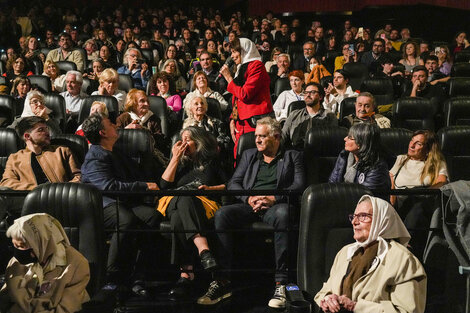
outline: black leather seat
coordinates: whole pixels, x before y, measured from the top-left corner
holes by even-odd
[[[276,80],[274,90],[274,96],[277,98],[283,91],[291,89],[290,83],[288,78],[286,77],[282,78],[280,78]]]
[[[470,180],[470,146],[468,143],[470,140],[470,126],[451,126],[443,128],[438,131],[438,136],[441,146],[442,151],[445,157],[450,181],[452,182],[460,180]]]
[[[43,95],[45,99],[45,104],[49,109],[53,110],[51,115],[53,119],[57,121],[60,126],[61,130],[65,130],[66,118],[66,107],[65,100],[61,95],[54,93],[48,93]]]
[[[32,62],[35,75],[42,75],[43,71],[43,65],[42,61],[41,61],[37,59],[33,59]]]
[[[61,74],[66,74],[68,71],[73,70],[77,70],[77,66],[74,62],[68,61],[57,61],[59,62],[55,62],[59,68]]]
[[[455,77],[457,78],[452,78],[447,82],[448,86],[448,93],[449,97],[466,96],[470,96],[470,77]]]
[[[344,99],[340,102],[339,107],[339,121],[341,121],[344,117],[348,115],[353,114],[356,112],[355,109],[355,105],[357,98],[358,97],[349,97]]]
[[[218,100],[211,98],[206,98],[208,105],[207,115],[211,117],[216,118],[220,120],[223,120],[220,104]]]
[[[357,203],[362,195],[371,193],[368,189],[358,184],[322,184],[309,186],[303,193],[301,210],[297,270],[297,282],[300,289],[306,291],[312,298],[320,289],[329,276],[330,270],[337,252],[344,246],[354,241],[352,226],[348,219],[348,215],[353,213]],[[318,312],[318,307],[314,311]]]
[[[24,143],[18,136],[15,130],[8,128],[0,128],[0,177],[2,176],[5,169],[6,163],[10,154],[15,153],[23,147]]]
[[[454,57],[454,62],[457,63],[466,63],[470,62],[470,51],[466,50],[462,50],[462,51],[457,52]]]
[[[465,97],[461,97],[451,98],[446,101],[444,105],[444,112],[445,126],[468,125],[470,125],[470,96]]]
[[[454,63],[451,69],[451,77],[470,77],[470,63],[466,62],[461,62],[459,63]]]
[[[88,143],[85,137],[73,134],[61,134],[59,135],[55,135],[51,140],[51,144],[54,145],[65,146],[71,149],[76,161],[81,165],[83,163],[85,156],[88,151]]]
[[[407,97],[402,97],[395,102],[392,107],[393,115],[393,119],[392,123],[393,127],[405,128],[415,131],[413,130],[423,129],[434,130],[435,127],[434,116],[436,112],[436,107],[431,100],[425,98]]]
[[[244,134],[240,136],[238,143],[236,156],[236,160],[240,160],[242,155],[245,150],[253,148],[256,148],[255,139],[255,132],[250,132]]]
[[[52,49],[45,47],[41,48],[40,49],[41,53],[42,53],[47,57],[48,54]]]
[[[308,131],[305,138],[304,157],[308,184],[312,184],[328,182],[329,177],[334,167],[337,158],[339,154],[344,148],[344,139],[348,134],[348,129],[343,127],[316,127],[318,128],[313,128]]]
[[[168,111],[167,104],[164,98],[163,98],[159,96],[148,96],[148,100],[150,108],[150,109],[154,114],[160,118],[162,133],[165,137],[169,138],[170,134],[170,127],[168,117]]]
[[[119,113],[119,109],[117,99],[112,96],[108,96],[94,95],[88,97],[84,99],[81,110],[80,108],[78,119],[80,125],[89,115],[91,106],[94,101],[100,101],[105,103],[108,110],[109,115],[109,119],[114,123],[116,122],[116,119]]]
[[[378,78],[371,78],[364,80],[360,88],[361,92],[369,92],[374,95],[376,106],[383,105],[391,104],[394,99],[394,90],[392,80],[388,78],[382,78],[376,77]]]
[[[326,69],[331,73],[335,72],[334,71],[335,65],[335,61],[336,57],[340,56],[342,54],[336,50],[326,51],[326,57],[324,63],[323,63]]]
[[[154,50],[155,48],[158,52],[160,59],[163,58],[164,52],[164,47],[162,43],[158,41],[151,40],[151,43]]]
[[[407,129],[401,128],[381,128],[380,133],[381,141],[382,145],[387,152],[387,161],[389,168],[392,168],[398,155],[407,154],[408,150],[408,146],[413,132]]]
[[[153,59],[154,61],[153,54],[153,50],[151,49],[140,49],[142,55],[149,66],[150,70],[153,65]]]
[[[99,82],[96,80],[91,80],[87,77],[83,77],[83,81],[81,89],[82,92],[87,94],[90,95],[95,91],[97,91],[99,86]]]
[[[149,153],[153,151],[153,144],[151,136],[148,130],[144,129],[119,129],[119,138],[116,143],[114,147],[118,149],[138,162],[143,153]]]
[[[47,213],[59,220],[63,227],[73,247],[80,251],[89,261],[90,269],[90,281],[87,288],[89,292],[93,295],[104,285],[105,273],[105,241],[103,219],[102,197],[100,192],[94,187],[90,185],[77,183],[56,183],[52,184],[44,184],[37,187],[28,194],[25,199],[23,208],[22,215],[37,213]]]
[[[13,121],[15,116],[16,116],[16,109],[15,100],[12,96],[6,95],[0,95],[0,126],[3,127],[10,125]]]
[[[357,62],[353,63],[348,63],[344,64],[343,69],[344,71],[348,73],[349,77],[349,84],[352,88],[354,90],[359,90],[363,81],[367,79],[369,76],[369,71],[367,65],[363,63]]]
[[[119,84],[118,89],[126,92],[126,93],[133,88],[134,88],[134,82],[131,76],[126,74],[119,74]]]
[[[333,82],[333,76],[329,75],[331,76],[326,76],[320,79],[320,84],[323,88],[327,88],[330,83],[332,84]]]
[[[299,101],[295,101],[290,103],[288,109],[287,116],[289,116],[293,111],[305,108],[306,104],[305,105],[305,101],[301,100]]]
[[[31,85],[37,85],[43,93],[48,93],[52,92],[52,89],[51,80],[49,77],[42,75],[32,75],[28,77],[31,83]]]

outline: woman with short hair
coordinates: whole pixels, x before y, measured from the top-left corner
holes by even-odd
[[[216,100],[219,102],[221,111],[225,111],[228,107],[228,103],[222,95],[216,91],[213,91],[209,86],[209,80],[206,74],[202,70],[196,72],[193,77],[192,84],[192,92],[188,93],[183,101],[184,108],[192,97],[197,96],[202,96],[206,98],[211,98]]]
[[[60,75],[60,70],[58,66],[55,62],[51,60],[47,60],[44,64],[44,73],[41,75],[48,76],[51,80],[52,91],[60,92],[64,92],[65,78],[65,74]]]
[[[119,111],[120,112],[124,111],[124,106],[126,98],[126,92],[118,89],[119,85],[119,75],[115,69],[107,68],[100,74],[99,79],[99,84],[98,90],[93,92],[92,95],[98,95],[113,96],[118,101]]]

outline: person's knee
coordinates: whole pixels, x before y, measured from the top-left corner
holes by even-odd
[[[225,206],[224,206],[215,212],[214,220],[214,224],[216,228],[217,229],[221,228],[225,228],[228,224],[228,217],[230,213],[230,211],[229,207]]]
[[[274,211],[273,213],[273,217],[276,225],[280,225],[287,226],[287,225],[289,222],[289,207],[286,205],[279,205],[275,207],[273,207]]]

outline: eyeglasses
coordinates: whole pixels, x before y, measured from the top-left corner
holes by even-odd
[[[30,104],[35,104],[35,105],[39,104],[43,104],[43,102],[39,99],[35,98],[30,100]]]
[[[360,222],[364,222],[369,221],[370,217],[371,219],[373,215],[368,213],[359,213],[357,214],[349,214],[348,217],[350,222],[352,222],[356,217]]]
[[[373,47],[383,47],[383,45],[381,44],[374,44]]]
[[[319,94],[319,91],[315,90],[310,90],[312,91],[304,91],[304,93],[308,95],[312,95]]]

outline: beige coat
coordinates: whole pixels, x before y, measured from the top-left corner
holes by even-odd
[[[9,295],[10,301],[14,303],[8,312],[11,313],[41,313],[52,312],[56,313],[75,312],[81,309],[82,303],[89,300],[89,296],[85,289],[89,280],[89,268],[88,261],[76,250],[70,246],[65,247],[67,266],[58,266],[50,272],[44,273],[43,283],[50,282],[51,286],[47,292],[41,295],[34,294],[37,284],[37,280],[33,279],[26,283],[26,287],[19,287],[30,267],[20,264],[14,257],[10,260],[5,273],[7,280],[0,293]]]
[[[416,257],[402,245],[394,241],[391,241],[387,243],[389,249],[382,262],[379,261],[373,264],[369,272],[358,280],[353,287],[352,300],[357,302],[354,311],[358,313],[393,313],[398,312],[402,313],[407,312],[419,313],[424,312],[426,300],[426,286],[427,278],[423,267]],[[326,296],[330,294],[335,294],[340,295],[340,289],[342,280],[346,273],[349,263],[347,260],[347,252],[349,245],[347,245],[337,254],[333,265],[330,272],[330,277],[323,287],[315,296],[315,301],[319,306],[321,300]]]
[[[58,146],[49,146],[41,154],[37,156],[37,160],[49,181],[53,183],[62,182],[80,182],[80,178],[81,174],[79,166],[75,160],[70,149],[66,147]],[[32,152],[27,148],[21,150],[16,153],[10,155],[7,161],[4,174],[0,184],[0,186],[7,187],[16,190],[31,190],[37,186],[37,183],[31,165],[31,156]]]

